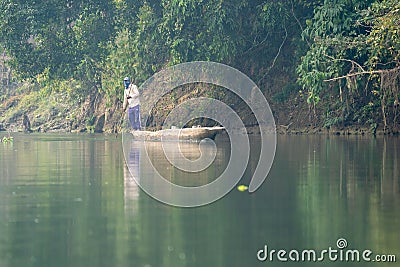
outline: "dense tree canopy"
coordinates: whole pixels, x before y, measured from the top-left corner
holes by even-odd
[[[76,75],[82,71],[95,76],[94,70],[102,72],[104,63],[115,60],[116,65],[128,63],[140,80],[144,79],[163,66],[194,60],[212,60],[232,64],[248,50],[256,48],[266,48],[269,44],[274,43],[273,37],[277,37],[279,43],[282,31],[294,26],[292,12],[299,9],[303,10],[309,5],[295,0],[274,1],[270,0],[244,1],[223,0],[215,1],[208,0],[136,1],[109,0],[97,1],[64,1],[56,0],[43,2],[16,0],[2,0],[0,8],[1,12],[0,23],[0,39],[2,44],[13,59],[13,68],[23,77],[34,77],[47,69],[51,77],[58,78],[79,77]],[[123,56],[131,59],[124,62]],[[119,68],[123,66],[109,66]],[[292,25],[288,25],[291,19]]]
[[[308,101],[312,104],[318,103],[322,92],[329,88],[339,92],[341,104],[337,106],[341,116],[334,116],[335,120],[350,120],[361,119],[358,117],[369,115],[364,111],[372,110],[376,107],[381,107],[384,126],[389,127],[387,117],[391,117],[394,127],[397,122],[397,110],[399,105],[400,63],[399,53],[400,49],[400,5],[398,1],[392,0],[375,1],[355,0],[337,0],[327,1],[315,9],[313,18],[307,21],[307,26],[303,33],[304,38],[309,41],[310,47],[298,66],[299,82],[308,93]],[[358,103],[349,109],[349,101]],[[350,118],[355,112],[356,116]]]
[[[74,79],[85,84],[87,88],[94,86],[112,97],[118,97],[121,77],[131,74],[138,84],[165,66],[196,60],[208,60],[227,63],[244,71],[259,83],[275,68],[275,76],[282,73],[294,78],[285,82],[293,84],[296,79],[311,105],[316,105],[326,92],[339,95],[340,103],[327,111],[337,119],[331,123],[353,119],[349,117],[353,110],[381,110],[387,126],[389,117],[396,121],[399,94],[400,40],[399,34],[400,4],[394,0],[249,0],[85,0],[68,1],[54,0],[48,1],[0,0],[0,43],[10,57],[13,70],[23,79],[30,78],[49,81]],[[356,101],[360,105],[350,105]]]
[[[80,70],[89,71],[91,61],[100,60],[101,56],[105,54],[105,43],[109,41],[113,34],[114,20],[114,5],[109,1],[16,1],[7,0],[1,1],[0,34],[1,42],[13,59],[13,68],[23,77],[32,77],[47,70],[55,78],[68,78],[78,74]]]

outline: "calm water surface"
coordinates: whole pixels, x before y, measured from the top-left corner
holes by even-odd
[[[397,266],[400,259],[400,140],[395,138],[303,136],[279,136],[275,161],[267,180],[255,194],[234,190],[217,202],[198,208],[176,208],[159,203],[140,190],[132,178],[132,174],[146,180],[147,166],[140,166],[131,174],[126,167],[120,137],[98,135],[47,135],[16,135],[13,144],[0,144],[0,266],[42,266],[151,266],[155,267],[208,266],[322,266],[322,262],[280,262],[276,259],[259,262],[256,253],[267,244],[269,250],[313,249],[319,251],[330,248],[337,249],[336,240],[346,238],[348,249],[371,250],[375,254],[396,255],[397,263],[368,263],[367,266]],[[178,184],[195,185],[208,183],[216,175],[220,174],[229,158],[229,143],[219,138],[216,163],[205,172],[192,177],[169,166],[155,144],[150,151],[158,171]],[[331,262],[326,256],[323,266],[366,266],[364,262]],[[249,166],[241,183],[248,183],[252,171],[257,163],[257,153],[253,152]],[[186,156],[195,158],[198,153],[197,144],[186,144],[185,149]],[[141,147],[128,159],[133,165],[141,158]],[[258,143],[255,138],[252,143],[256,148]]]

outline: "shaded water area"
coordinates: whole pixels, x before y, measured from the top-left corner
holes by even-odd
[[[319,251],[332,247],[337,250],[337,240],[344,237],[348,243],[347,248],[362,250],[369,249],[375,254],[396,255],[400,262],[400,149],[400,140],[395,138],[304,136],[279,136],[275,161],[267,179],[259,190],[252,194],[234,189],[219,201],[199,208],[176,208],[158,202],[139,189],[126,167],[120,138],[114,136],[41,134],[37,135],[16,135],[13,144],[0,144],[0,267],[7,266],[178,266],[321,266],[322,262],[279,262],[275,255],[272,261],[259,262],[256,253],[267,245],[269,250],[313,249]],[[219,138],[216,162],[206,173],[193,180],[194,185],[207,183],[214,174],[220,174],[229,158],[229,142]],[[166,165],[156,148],[151,153],[156,160],[155,166],[176,183],[188,185],[186,174]],[[366,266],[365,262],[330,261],[326,256],[323,264],[329,266]],[[257,162],[257,153],[253,153],[249,167],[241,183],[247,183]],[[197,143],[186,145],[186,153],[197,155]],[[146,166],[141,166],[135,175],[146,180]],[[395,266],[399,263],[384,263],[370,262],[367,266]],[[136,160],[141,156],[133,153],[131,160]],[[257,147],[258,139],[251,141]]]

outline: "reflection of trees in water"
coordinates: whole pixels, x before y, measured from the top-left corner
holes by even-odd
[[[304,137],[282,138],[282,147],[288,153],[288,162],[298,163],[302,163],[298,166],[300,174],[300,182],[310,185],[311,184],[324,186],[321,181],[328,183],[329,190],[339,190],[340,195],[350,199],[356,198],[358,192],[368,189],[369,193],[379,193],[380,198],[386,195],[398,196],[399,182],[399,164],[397,148],[399,141],[395,138],[380,138],[376,139],[368,137],[358,137],[348,138],[344,137],[306,136]],[[290,151],[296,148],[296,151]],[[300,141],[299,138],[305,139]]]
[[[203,170],[198,172],[187,172],[172,165],[165,155],[163,149],[171,149],[170,145],[163,147],[162,142],[146,142],[146,152],[153,166],[144,166],[146,169],[154,167],[161,176],[175,184],[183,186],[199,186],[207,184],[211,182],[222,174],[226,167],[229,154],[229,148],[222,144],[217,145],[216,157],[210,166]],[[191,142],[176,142],[176,146],[172,153],[172,157],[180,157],[180,153],[185,158],[191,161],[197,160],[201,157],[207,157],[208,154],[212,155],[212,146],[203,145],[203,156],[199,149],[199,143]]]
[[[191,164],[200,158],[207,158],[215,148],[210,144],[202,144],[201,153],[199,147],[199,143],[191,142],[172,142],[163,147],[163,143],[158,141],[141,141],[124,139],[124,154],[126,161],[126,165],[123,170],[124,174],[124,190],[125,210],[129,211],[137,209],[139,195],[141,190],[138,183],[146,190],[154,190],[163,195],[168,195],[172,198],[175,197],[168,188],[158,186],[154,181],[155,177],[160,176],[174,184],[189,187],[205,185],[211,182],[220,176],[225,169],[229,158],[229,144],[218,145],[216,149],[216,156],[210,165],[205,167],[202,171],[190,172],[180,169],[172,164],[169,159],[173,161],[183,157],[188,160],[187,164]],[[164,149],[168,150],[169,160],[166,156]]]
[[[292,140],[298,144],[289,143],[290,138],[284,140],[286,150],[292,161],[303,163],[299,166],[299,179],[297,183],[297,191],[298,209],[303,220],[304,233],[316,237],[315,241],[317,246],[326,244],[334,241],[333,234],[341,234],[353,243],[362,244],[371,244],[372,248],[397,248],[398,236],[392,234],[387,229],[393,228],[393,233],[397,231],[395,226],[397,218],[393,216],[400,207],[399,185],[400,179],[398,153],[399,140],[395,138],[343,137],[323,137],[303,137],[305,142],[300,142],[297,137]],[[347,230],[343,234],[343,229]]]

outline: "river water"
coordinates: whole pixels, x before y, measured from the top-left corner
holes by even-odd
[[[144,266],[148,267],[215,266],[319,266],[366,266],[362,253],[367,250],[371,251],[366,258],[372,260],[367,266],[397,266],[400,259],[400,138],[302,136],[279,136],[274,163],[267,179],[259,190],[252,194],[234,189],[223,198],[211,204],[197,208],[177,208],[158,202],[139,189],[131,175],[136,175],[142,180],[146,180],[146,166],[140,166],[134,174],[127,169],[120,137],[100,135],[22,134],[14,136],[14,144],[0,144],[0,267],[59,266]],[[217,138],[218,153],[215,162],[205,174],[186,179],[186,175],[165,163],[156,145],[150,150],[157,169],[175,183],[183,185],[201,185],[209,182],[213,175],[221,173],[229,158],[229,142],[223,138]],[[240,183],[247,184],[257,162],[257,150],[251,156],[248,169]],[[346,260],[347,250],[360,250],[360,262]],[[195,158],[198,152],[197,144],[186,144],[185,152]],[[393,260],[395,254],[397,263],[384,263],[374,261],[379,259]],[[313,264],[310,250],[315,250],[317,262]],[[256,148],[259,141],[255,138],[250,141]],[[131,160],[135,161],[140,155],[135,154]]]

